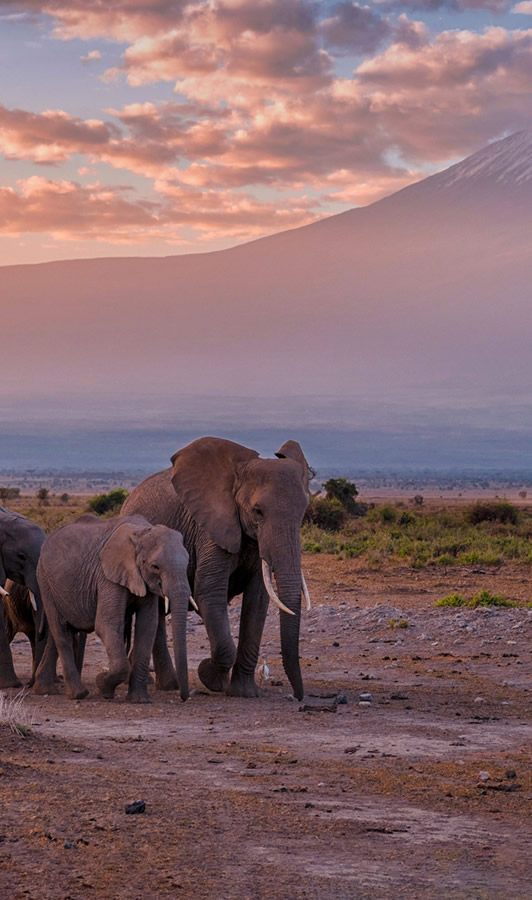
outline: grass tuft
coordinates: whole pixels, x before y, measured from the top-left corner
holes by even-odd
[[[26,693],[23,689],[13,697],[9,697],[6,693],[0,693],[0,724],[8,727],[15,733],[23,737],[31,733],[33,722],[33,715],[31,710],[26,706],[25,701]]]

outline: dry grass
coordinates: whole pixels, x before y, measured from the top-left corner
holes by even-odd
[[[0,693],[0,726],[5,726],[9,727],[11,731],[21,736],[25,736],[31,732],[32,726],[34,721],[32,711],[26,706],[25,699],[27,692],[23,689],[12,697],[5,693]]]

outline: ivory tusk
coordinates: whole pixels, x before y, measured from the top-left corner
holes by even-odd
[[[9,595],[8,591],[5,590],[4,587],[0,586],[0,596],[7,597],[9,597]]]
[[[189,600],[190,603],[194,609],[195,610],[199,613],[199,609],[197,604],[192,596],[193,595],[190,595]]]
[[[169,611],[170,605],[169,599],[167,595],[164,595],[165,605],[165,615],[167,615]]]
[[[306,582],[304,577],[303,572],[301,572],[302,586],[302,592],[305,599],[307,611],[311,609],[311,600]]]
[[[294,612],[287,607],[281,602],[276,593],[272,583],[270,565],[262,558],[262,570],[263,580],[268,594],[271,600],[277,605],[280,610],[294,616]]]
[[[38,610],[37,604],[35,596],[33,592],[29,591],[29,596],[31,604],[35,612]]]

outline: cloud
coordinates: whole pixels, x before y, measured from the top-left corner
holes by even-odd
[[[120,135],[117,127],[99,120],[82,120],[61,110],[48,110],[38,114],[19,109],[10,110],[0,105],[0,150],[7,159],[25,159],[44,164],[57,164],[65,161],[74,153],[95,153]]]
[[[368,6],[362,6],[353,2],[342,2],[337,4],[332,8],[333,15],[320,23],[320,31],[329,47],[346,54],[359,53],[372,53],[380,47],[382,43],[390,37],[393,31],[393,26],[390,20],[382,17]]]
[[[511,10],[512,13],[517,14],[532,15],[532,0],[525,0],[516,4]]]
[[[101,54],[99,50],[95,50],[88,52],[87,56],[81,56],[80,61],[85,65],[87,65],[94,61],[101,59]]]
[[[303,199],[287,208],[280,208],[276,203],[261,203],[248,195],[226,192],[202,192],[180,184],[177,180],[159,184],[160,201],[149,201],[139,198],[128,185],[108,187],[99,183],[84,185],[68,180],[51,181],[38,175],[17,182],[17,188],[0,187],[0,233],[11,235],[26,232],[48,232],[57,240],[74,240],[85,237],[110,243],[144,242],[149,235],[174,243],[182,242],[182,227],[196,229],[200,239],[211,238],[213,230],[217,237],[228,235],[240,238],[257,236],[308,223],[316,218],[307,200]]]

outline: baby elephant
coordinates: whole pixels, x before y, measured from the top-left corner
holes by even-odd
[[[64,526],[47,538],[42,548],[37,574],[43,603],[53,641],[49,640],[35,678],[35,692],[41,694],[58,692],[54,682],[57,651],[60,655],[68,697],[79,700],[88,694],[76,665],[73,639],[75,632],[96,632],[104,644],[109,660],[109,671],[97,675],[97,686],[105,698],[112,699],[117,686],[129,678],[128,701],[140,703],[150,702],[147,686],[150,659],[158,622],[159,597],[167,598],[171,609],[176,670],[182,700],[189,696],[186,645],[186,621],[190,592],[187,576],[188,556],[179,533],[162,525],[153,526],[143,517],[138,515],[102,520],[92,515],[84,515],[74,523]],[[134,612],[135,616],[134,641],[130,665],[124,641],[125,624]]]

